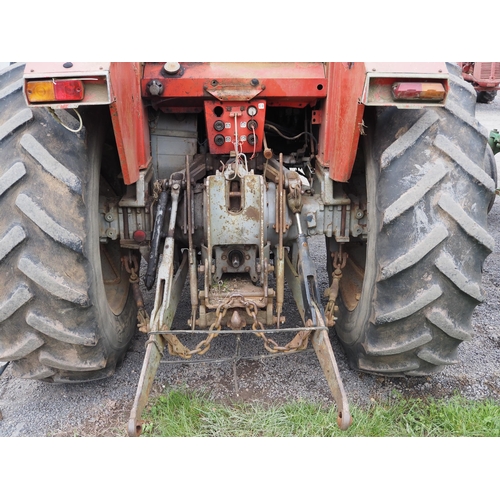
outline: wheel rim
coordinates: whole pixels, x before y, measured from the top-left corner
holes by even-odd
[[[111,242],[105,244],[101,243],[100,248],[101,266],[103,279],[103,283],[107,301],[110,308],[115,315],[119,315],[123,310],[127,301],[130,283],[128,275],[121,263],[122,252],[118,242]]]

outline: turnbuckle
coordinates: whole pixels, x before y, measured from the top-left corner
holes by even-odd
[[[346,265],[348,254],[344,252],[341,244],[340,246],[339,252],[334,252],[331,254],[334,270],[332,274],[332,283],[330,287],[324,291],[324,295],[329,298],[328,302],[325,308],[325,316],[327,327],[333,327],[337,319],[335,315],[338,311],[338,307],[336,303],[339,291],[340,281],[342,277],[342,270]]]

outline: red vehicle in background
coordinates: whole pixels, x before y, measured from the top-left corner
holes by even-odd
[[[458,63],[462,69],[462,75],[465,80],[471,82],[477,93],[477,102],[482,103],[488,103],[494,100],[500,87],[500,62],[463,62]]]

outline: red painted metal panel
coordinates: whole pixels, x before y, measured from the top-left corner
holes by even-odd
[[[147,113],[142,101],[140,83],[141,85],[142,68],[141,63],[110,63],[110,74],[112,101],[110,105],[113,126],[125,184],[129,185],[136,182],[139,177],[139,170],[147,167],[151,157]]]
[[[176,106],[176,99],[191,100],[197,101],[201,99],[216,98],[222,101],[247,101],[255,97],[269,99],[277,103],[281,100],[288,100],[302,106],[326,96],[326,83],[324,63],[180,63],[180,70],[174,75],[167,74],[163,69],[163,63],[146,63],[142,85],[143,97],[152,97],[148,91],[148,84],[155,79],[165,88],[160,96],[152,98],[162,104],[162,100],[169,99],[164,104],[168,106]],[[179,106],[184,105],[179,101]]]
[[[25,75],[36,78],[40,78],[48,76],[61,77],[81,76],[83,75],[92,76],[100,74],[109,70],[109,62],[41,62],[30,62],[26,64],[25,71]]]
[[[329,63],[327,74],[328,79],[327,90],[328,94],[321,111],[321,122],[319,134],[319,149],[318,160],[322,166],[329,169],[330,178],[339,182],[346,182],[350,178],[355,158],[361,130],[364,105],[360,103],[365,81],[365,63]]]
[[[228,154],[233,151],[240,153],[250,153],[262,151],[263,135],[265,121],[266,101],[255,99],[250,102],[231,102],[205,101],[205,113],[209,148],[212,154]],[[251,116],[249,110],[253,111]]]

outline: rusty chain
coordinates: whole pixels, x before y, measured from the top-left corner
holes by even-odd
[[[334,252],[331,254],[334,270],[332,274],[332,283],[330,287],[325,290],[325,294],[329,299],[325,309],[325,313],[326,325],[329,327],[334,327],[336,319],[335,315],[338,311],[338,307],[336,304],[337,297],[338,297],[340,281],[342,277],[342,270],[346,265],[348,254],[343,252],[342,245],[340,246],[339,252]]]
[[[215,321],[211,325],[209,329],[209,333],[205,339],[198,343],[195,349],[191,350],[182,344],[182,343],[175,334],[163,334],[168,344],[168,348],[169,354],[179,356],[185,359],[190,359],[194,354],[203,355],[210,349],[212,340],[218,336],[221,329],[221,323],[223,318],[226,314],[232,302],[233,298],[231,297],[217,306]]]
[[[158,180],[154,182],[153,187],[153,195],[152,193],[153,199],[153,203],[156,203],[158,200],[161,192],[165,190],[166,186],[166,181],[164,180]]]
[[[295,337],[289,343],[284,346],[279,346],[273,339],[269,338],[265,335],[263,324],[257,319],[257,312],[258,308],[254,301],[245,301],[245,308],[247,313],[253,320],[252,329],[257,337],[262,338],[264,342],[264,346],[266,350],[272,353],[292,353],[304,350],[307,348],[308,343],[311,332],[311,330],[307,330],[299,331]],[[314,326],[310,320],[309,320],[306,325],[308,327]]]
[[[203,355],[210,349],[212,340],[218,336],[222,326],[222,320],[237,298],[253,321],[252,328],[256,336],[263,339],[265,349],[272,353],[293,353],[307,349],[311,330],[300,330],[289,343],[284,346],[279,346],[277,342],[266,336],[264,327],[257,317],[258,307],[255,302],[246,299],[240,294],[234,293],[218,306],[215,313],[216,319],[210,326],[208,335],[192,350],[185,346],[175,334],[167,333],[162,334],[168,344],[169,355],[178,356],[184,359],[190,359],[194,354]],[[149,325],[150,318],[145,308],[139,285],[139,263],[136,255],[129,253],[128,257],[122,257],[122,263],[126,271],[130,276],[129,280],[132,286],[134,298],[138,308],[137,317],[139,331],[148,334],[150,330]],[[348,254],[344,254],[343,263],[338,265],[343,267]],[[308,327],[314,326],[309,319],[306,325]]]
[[[122,263],[126,272],[130,275],[129,281],[132,287],[133,295],[138,309],[137,313],[138,327],[140,332],[146,333],[148,332],[149,322],[149,315],[145,308],[143,299],[139,284],[139,264],[137,255],[129,253],[128,257],[122,257]]]
[[[169,354],[174,356],[178,356],[184,359],[189,359],[194,355],[203,355],[210,349],[211,343],[220,333],[222,326],[222,320],[238,298],[240,305],[244,307],[247,313],[253,319],[252,329],[256,336],[263,339],[265,349],[272,353],[292,353],[302,351],[307,348],[309,340],[312,330],[305,330],[299,331],[291,341],[284,346],[279,346],[277,342],[265,335],[265,330],[262,324],[257,317],[258,305],[254,302],[246,299],[240,294],[235,293],[219,304],[215,313],[215,321],[210,325],[209,332],[206,338],[199,343],[194,349],[190,349],[183,344],[175,334],[171,333],[161,333],[167,343]],[[306,325],[309,328],[315,325],[309,320]],[[148,329],[142,331],[148,334]]]

